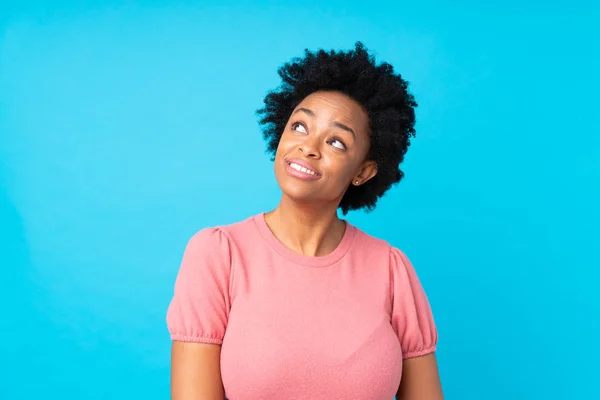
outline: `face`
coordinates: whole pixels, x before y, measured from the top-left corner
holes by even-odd
[[[280,187],[285,195],[298,202],[311,203],[332,203],[337,207],[349,185],[362,185],[376,174],[376,166],[374,162],[365,160],[369,150],[369,123],[367,114],[360,104],[343,94],[335,92],[315,92],[304,99],[292,112],[281,138],[275,157],[275,174]]]

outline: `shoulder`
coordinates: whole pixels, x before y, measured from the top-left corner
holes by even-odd
[[[389,267],[392,272],[392,276],[395,276],[399,273],[414,273],[413,267],[409,259],[403,250],[391,244],[389,241],[373,236],[358,228],[353,227],[356,231],[355,245],[362,252],[367,252],[371,254],[376,254],[382,257],[387,257]]]
[[[233,265],[236,258],[237,251],[236,240],[240,240],[245,236],[249,236],[243,233],[248,230],[248,224],[252,224],[252,217],[242,221],[230,224],[204,227],[196,231],[188,240],[184,250],[183,259],[180,268],[180,275],[186,277],[197,277],[203,274],[216,275],[230,274],[233,270]]]
[[[355,226],[351,226],[354,231],[354,246],[358,248],[363,251],[375,252],[379,254],[388,254],[391,248],[390,243],[383,239],[374,236]]]
[[[231,246],[237,241],[245,237],[249,237],[253,233],[255,216],[251,216],[243,220],[228,224],[218,225],[202,228],[194,233],[188,241],[188,248],[201,248],[205,250],[216,250]]]

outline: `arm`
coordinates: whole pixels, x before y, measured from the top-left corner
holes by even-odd
[[[396,400],[443,400],[443,396],[436,358],[434,352],[423,356],[405,359],[403,365],[403,371],[400,386],[396,395]]]
[[[220,354],[221,346],[213,344],[191,343],[177,341],[173,341],[171,359],[171,396],[172,400],[224,400],[224,391],[221,377],[220,366]]]
[[[230,252],[226,236],[218,228],[206,228],[194,235],[186,247],[180,269],[175,283],[174,294],[167,312],[167,325],[172,340],[171,359],[171,395],[173,400],[224,400],[224,392],[220,367],[221,344],[226,328],[231,305],[229,292],[231,267]]]

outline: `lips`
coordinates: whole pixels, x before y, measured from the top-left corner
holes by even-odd
[[[306,162],[302,160],[296,159],[286,159],[287,169],[289,173],[299,178],[312,180],[320,178],[321,174],[312,166]]]

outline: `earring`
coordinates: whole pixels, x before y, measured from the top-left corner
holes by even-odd
[[[355,185],[359,185],[359,181],[357,179],[355,182]]]

